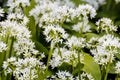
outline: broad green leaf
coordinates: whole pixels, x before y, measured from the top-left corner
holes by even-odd
[[[32,37],[32,39],[36,40],[37,39],[36,35],[37,29],[36,31],[37,26],[36,26],[34,18],[31,16],[29,16],[29,12],[34,8],[36,3],[35,4],[35,0],[31,0],[30,2],[30,6],[25,7],[24,9],[24,13],[29,19],[29,23],[26,25],[28,26],[30,31],[31,31]]]
[[[37,79],[35,80],[44,80],[49,76],[53,75],[54,73],[51,71],[46,71],[48,72],[42,73],[40,72]]]
[[[75,4],[77,7],[80,3],[81,4],[87,3],[85,1],[81,0],[72,0]]]
[[[94,33],[86,33],[85,35],[84,33],[84,38],[85,36],[87,40],[88,40],[93,37],[97,38],[98,37],[100,36]]]
[[[63,63],[59,68],[58,66],[58,70],[61,70],[66,71],[64,70],[69,71],[71,72],[72,70],[72,65],[70,65],[67,63]]]
[[[37,35],[36,31],[37,33],[36,27],[38,26],[35,25],[35,21],[33,17],[29,17],[29,21],[30,20],[28,24],[26,25],[28,26],[30,31],[31,31],[32,37],[33,40],[37,40],[37,36],[36,33]]]
[[[118,57],[116,58],[120,60],[120,54],[115,54],[115,56]]]
[[[39,42],[34,40],[37,51],[38,49],[40,52],[44,52],[46,56],[47,54],[48,56],[48,52],[50,52],[45,48],[47,47],[45,47]]]
[[[99,65],[95,62],[94,61],[93,57],[88,54],[84,53],[82,54],[84,54],[84,58],[83,62],[84,64],[83,71],[84,71],[90,74],[94,77],[95,80],[101,80],[101,74]]]
[[[80,65],[79,63],[73,71],[72,74],[75,75],[79,73],[82,69],[84,66],[84,64],[80,63]]]
[[[33,9],[31,8],[34,8],[36,4],[35,1],[36,0],[30,0],[30,6],[28,6],[24,8],[24,12],[27,17],[29,17],[29,11]]]
[[[114,62],[111,64],[110,65],[109,73],[116,74],[115,70],[115,66],[116,62]]]

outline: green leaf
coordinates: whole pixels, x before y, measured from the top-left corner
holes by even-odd
[[[84,71],[91,74],[94,78],[94,80],[101,80],[101,74],[99,65],[95,62],[94,61],[93,57],[88,54],[84,53],[83,52],[84,57],[83,64],[84,64],[83,71]]]
[[[80,72],[84,66],[85,65],[81,63],[79,64],[78,64],[72,73],[74,75],[78,74],[76,73],[80,73]]]
[[[116,74],[115,70],[115,66],[116,62],[114,62],[111,64],[110,65],[109,73]]]
[[[82,0],[71,0],[76,4],[74,5],[79,6],[79,4],[85,4],[86,2]]]
[[[34,40],[37,51],[38,49],[40,52],[44,52],[46,56],[47,54],[48,56],[49,51],[45,48],[47,47],[45,47],[39,42],[35,40]]]
[[[72,66],[70,64],[63,62],[65,63],[61,63],[63,64],[59,67],[58,66],[58,70],[61,70],[66,71],[64,70],[69,71],[71,72],[72,70]]]
[[[83,35],[85,36],[84,37],[88,40],[93,37],[97,38],[98,37],[100,36],[94,33],[87,33]]]
[[[28,6],[24,8],[24,12],[27,17],[29,17],[29,11],[33,8],[34,8],[36,4],[35,1],[36,0],[31,0],[30,2],[30,6]]]
[[[36,27],[38,26],[35,25],[35,21],[33,17],[29,17],[29,23],[26,25],[28,26],[30,31],[31,31],[32,37],[33,40],[37,40],[37,36],[36,33],[37,35],[36,31],[37,33]]]
[[[31,31],[33,41],[34,40],[38,39],[37,38],[36,31],[37,33],[37,27],[35,23],[34,17],[30,16],[29,17],[29,13],[32,9],[33,8],[34,8],[36,4],[35,1],[36,0],[31,0],[30,2],[30,6],[25,7],[24,9],[24,13],[29,19],[29,21],[27,25],[28,26],[30,31]]]

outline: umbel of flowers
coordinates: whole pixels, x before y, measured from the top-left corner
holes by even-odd
[[[79,6],[75,6],[73,2],[69,0],[61,1],[63,0],[8,0],[7,5],[9,7],[6,13],[8,14],[5,20],[0,22],[0,55],[1,53],[0,60],[0,80],[9,80],[7,79],[14,80],[107,80],[108,76],[110,72],[110,68],[114,69],[114,74],[120,74],[120,63],[118,59],[119,54],[120,50],[120,39],[118,34],[116,34],[118,27],[114,25],[113,21],[110,19],[105,17],[100,19],[94,23],[90,22],[97,14],[95,9],[91,5],[87,4],[80,4]],[[4,17],[4,10],[0,7],[0,17]],[[94,24],[94,26],[90,24]]]

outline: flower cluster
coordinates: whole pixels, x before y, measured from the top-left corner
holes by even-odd
[[[7,6],[11,7],[9,9],[10,12],[14,12],[18,13],[22,11],[21,7],[22,8],[30,5],[30,0],[23,0],[25,1],[21,0],[8,0],[7,5]]]
[[[98,28],[97,27],[98,31],[102,31],[100,32],[105,31],[107,33],[108,33],[112,31],[117,31],[117,27],[115,26],[114,25],[111,19],[107,18],[104,18],[100,19],[97,23],[96,21],[96,26],[97,24]]]
[[[3,65],[4,71],[6,75],[9,73],[13,73],[13,77],[14,75],[16,79],[19,80],[31,80],[29,79],[34,80],[36,78],[38,78],[38,74],[37,74],[39,69],[41,69],[41,72],[44,73],[42,71],[46,70],[45,69],[45,67],[42,62],[41,62],[35,58],[31,58],[33,57],[29,58],[22,59],[18,58],[18,59],[14,57],[9,58],[7,61],[5,61]]]
[[[54,25],[56,26],[52,25],[48,25],[50,26],[46,26],[44,31],[43,32],[43,33],[46,37],[46,39],[49,43],[51,41],[55,43],[60,43],[58,42],[62,43],[63,41],[63,39],[67,39],[68,35],[62,27],[58,26]]]
[[[104,65],[108,64],[109,61],[111,64],[114,59],[115,54],[119,53],[118,52],[119,47],[120,49],[120,42],[119,38],[115,37],[113,36],[115,35],[108,34],[106,35],[105,35],[99,38],[98,41],[97,45],[95,49],[91,49],[91,51],[94,56],[95,61],[99,64]]]

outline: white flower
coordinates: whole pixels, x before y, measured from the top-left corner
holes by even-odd
[[[0,41],[0,52],[1,52],[7,49],[7,45],[4,43]]]
[[[105,49],[103,49],[105,48],[101,46],[97,46],[97,49],[95,49],[91,50],[92,54],[94,55],[94,59],[97,63],[101,65],[105,65],[110,61],[111,64],[114,59],[114,54],[111,53]]]
[[[118,53],[120,46],[120,42],[119,38],[112,36],[114,35],[108,34],[106,35],[104,35],[98,39],[96,40],[98,41],[96,47],[93,48],[95,49],[91,49],[91,51],[94,56],[95,61],[99,64],[101,65],[105,65],[110,62],[111,63],[112,63],[114,59],[114,55]]]
[[[87,80],[85,79],[90,80],[94,80],[93,76],[91,76],[91,74],[83,72],[81,75],[81,80]]]
[[[98,28],[98,31],[105,31],[107,33],[110,31],[117,31],[117,27],[115,26],[114,25],[111,19],[107,18],[103,18],[97,21],[99,22],[96,22],[97,27],[98,26],[97,30]]]
[[[62,43],[63,39],[67,39],[68,35],[62,27],[54,25],[55,26],[52,25],[48,25],[50,26],[46,26],[44,32],[43,30],[43,34],[46,36],[46,40],[49,42],[52,41],[56,43],[57,42],[58,42]]]
[[[80,32],[78,33],[87,32],[91,32],[90,27],[91,26],[87,23],[88,24],[84,24],[84,22],[80,22],[72,26],[73,28],[73,30]]]
[[[34,55],[39,54],[37,50],[34,49],[35,47],[34,43],[29,39],[23,38],[21,39],[20,39],[16,42],[14,44],[14,49],[17,55],[21,55],[21,54],[25,56],[23,57],[29,57],[34,54]]]
[[[54,68],[62,65],[62,63],[67,63],[71,65],[75,66],[78,64],[78,55],[77,51],[73,50],[69,50],[63,47],[64,48],[55,48],[55,49],[52,54],[52,59],[50,60],[50,64],[52,68]],[[84,58],[82,54],[80,54],[80,59],[81,63],[83,59]],[[73,64],[74,64],[75,65],[73,65]]]
[[[90,18],[94,18],[96,14],[96,10],[90,5],[86,4],[87,5],[79,5],[79,6],[76,10],[76,16],[80,17],[82,15],[84,17],[88,17],[86,16],[90,15]]]
[[[33,69],[26,67],[28,68],[21,69],[23,68],[16,68],[13,72],[13,77],[14,75],[16,79],[21,80],[30,80],[31,79],[32,80],[38,77],[37,73],[36,75],[37,71],[34,69]]]
[[[112,51],[114,48],[120,48],[120,39],[119,38],[114,36],[115,35],[108,34],[106,35],[105,35],[100,38],[99,38],[98,42],[99,40],[99,44],[101,44],[101,46],[107,47],[108,46],[112,48],[113,47]]]
[[[14,0],[16,1],[12,0],[8,0],[7,5],[11,7],[17,8],[15,7],[17,7],[21,4],[22,7],[25,7],[30,5],[30,1],[28,0]],[[12,6],[12,5],[13,5],[14,6]]]
[[[56,67],[60,66],[62,64],[62,60],[60,56],[57,54],[53,54],[53,58],[50,60],[50,64],[53,69]]]
[[[115,66],[115,69],[116,73],[120,73],[120,62],[117,62]]]
[[[30,38],[31,37],[30,32],[27,28],[26,26],[20,24],[15,21],[6,20],[6,21],[0,23],[2,29],[1,32],[1,36],[5,36],[4,37],[8,35],[8,33],[10,37],[15,37],[17,39],[26,38]]]
[[[73,75],[66,71],[58,71],[58,73],[56,73],[59,79],[61,80],[65,80],[69,79],[70,80],[74,80],[73,76],[71,76]]]
[[[27,24],[29,20],[26,16],[21,13],[9,13],[9,15],[7,17],[8,20],[12,21],[16,21],[21,24],[26,25]]]
[[[76,48],[81,48],[85,47],[85,41],[87,41],[83,38],[78,38],[75,36],[71,36],[73,37],[68,38],[67,42],[65,43],[68,47],[72,49],[73,47],[73,49]]]
[[[31,58],[19,59],[21,58],[16,59],[15,57],[10,57],[12,58],[7,59],[7,61],[4,61],[3,66],[3,68],[6,76],[8,73],[13,73],[13,77],[14,75],[16,79],[21,80],[28,80],[32,79],[32,80],[38,77],[38,76],[37,72],[38,68],[42,71],[39,71],[43,73],[46,68],[45,65],[44,66],[42,62],[40,62],[37,58],[29,57]]]

